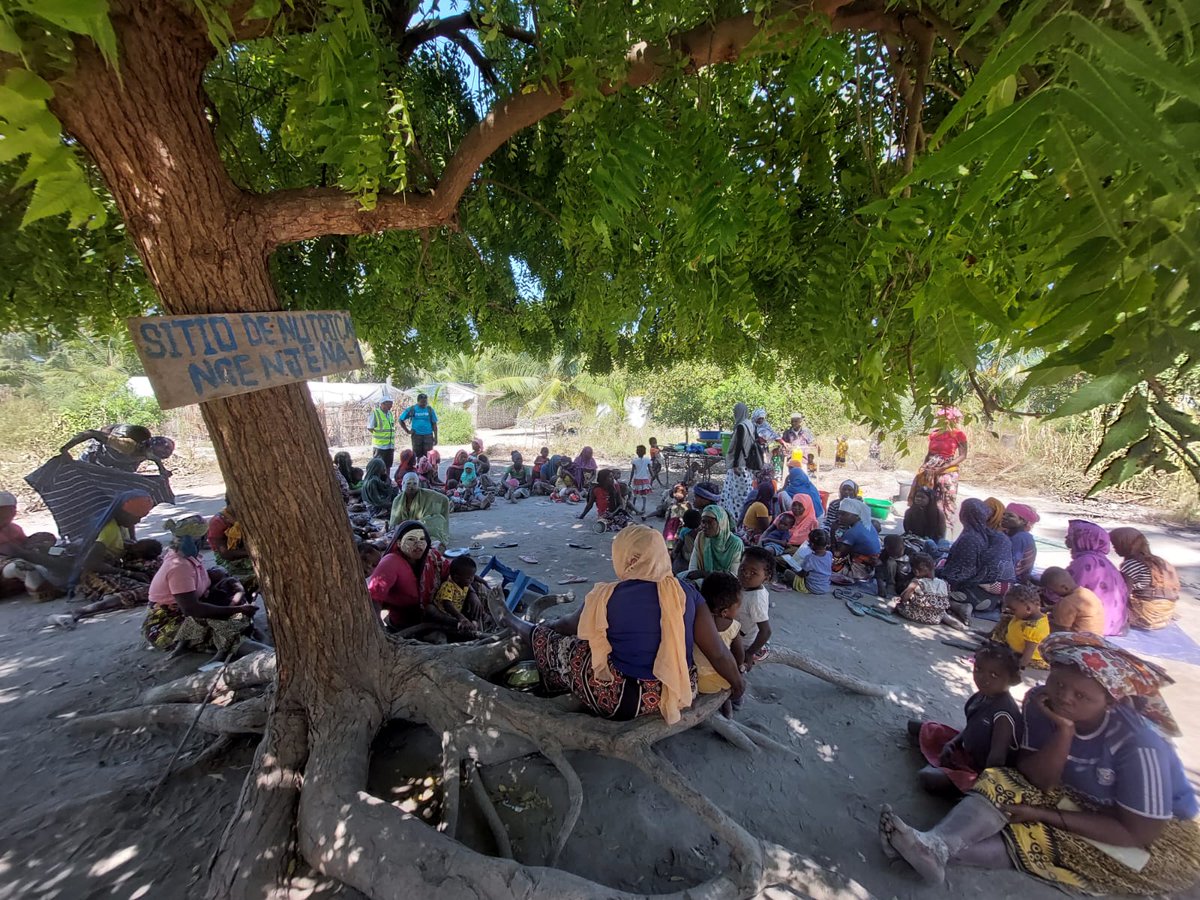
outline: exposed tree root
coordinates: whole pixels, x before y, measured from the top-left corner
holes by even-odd
[[[542,752],[563,776],[567,783],[569,799],[568,810],[554,843],[547,865],[557,866],[561,854],[581,814],[583,802],[583,787],[578,775],[558,746],[549,744],[542,747]]]
[[[812,659],[792,649],[773,645],[770,654],[760,664],[774,664],[785,665],[805,672],[827,682],[852,692],[879,698],[896,699],[902,695],[903,691],[900,687],[873,683],[845,673]]]
[[[316,869],[377,900],[425,895],[558,900],[641,897],[595,883],[555,868],[581,815],[585,788],[566,754],[570,751],[590,751],[631,764],[707,825],[732,855],[729,870],[677,894],[655,896],[692,900],[752,897],[774,884],[814,897],[866,896],[862,889],[783,847],[756,838],[698,791],[671,762],[652,749],[664,738],[706,723],[737,748],[756,753],[763,749],[795,756],[795,748],[717,713],[726,695],[701,695],[673,726],[657,716],[619,723],[582,715],[548,701],[491,684],[485,677],[517,657],[520,645],[508,640],[487,639],[443,648],[393,640],[393,665],[380,673],[380,683],[308,706],[275,712],[243,791],[240,810],[226,832],[212,868],[208,898],[261,899],[287,880],[292,846]],[[442,732],[443,810],[439,829],[365,792],[371,742],[382,722],[390,716],[425,723]],[[481,776],[480,768],[541,752],[567,781],[568,805],[544,867],[515,862],[511,842]],[[210,676],[190,676],[146,693],[157,703],[76,720],[74,728],[188,725],[198,708],[196,702],[162,703],[169,696],[188,701],[215,684]],[[226,706],[204,708],[198,727],[223,735],[263,730],[274,691]],[[464,778],[503,859],[478,854],[456,840]],[[889,697],[889,689],[841,673],[779,647],[768,661],[796,667],[852,691],[876,697]],[[258,683],[274,663],[267,658],[232,665],[222,686],[240,690]],[[310,721],[307,710],[320,710],[321,721]],[[375,697],[391,698],[389,707],[380,707]]]
[[[76,731],[96,731],[119,728],[164,727],[181,725],[186,727],[195,720],[197,729],[217,734],[261,734],[266,726],[268,709],[267,697],[258,697],[228,706],[217,706],[210,704],[188,703],[142,706],[76,718],[68,720],[67,727]]]
[[[208,695],[214,684],[218,693],[224,689],[234,691],[270,684],[276,676],[276,658],[273,652],[265,651],[246,656],[232,662],[222,670],[204,673],[196,673],[146,690],[140,697],[141,704],[150,705],[165,703],[200,701]]]
[[[470,779],[470,788],[472,795],[487,823],[497,847],[498,852],[501,857],[508,860],[514,860],[514,855],[510,839],[504,825],[497,812],[486,786],[483,782],[481,768],[478,764],[473,764],[473,770]]]

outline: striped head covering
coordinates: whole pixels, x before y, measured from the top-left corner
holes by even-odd
[[[1047,663],[1072,667],[1100,683],[1116,702],[1127,704],[1170,736],[1180,736],[1181,730],[1160,694],[1160,688],[1175,683],[1162,668],[1109,643],[1101,636],[1084,632],[1060,632],[1045,638],[1038,649]]]

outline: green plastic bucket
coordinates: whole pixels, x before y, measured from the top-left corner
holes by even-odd
[[[865,498],[864,501],[869,508],[874,519],[883,520],[887,519],[894,503],[890,500],[871,498]]]

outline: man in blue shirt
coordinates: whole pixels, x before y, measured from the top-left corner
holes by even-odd
[[[425,457],[438,443],[438,421],[436,411],[429,405],[427,395],[422,393],[418,395],[416,405],[407,407],[400,417],[398,423],[412,438],[412,447],[416,460]]]

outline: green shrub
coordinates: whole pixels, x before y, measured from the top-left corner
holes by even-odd
[[[468,444],[474,435],[474,426],[471,414],[466,410],[459,407],[434,403],[433,405],[438,417],[439,444]]]

